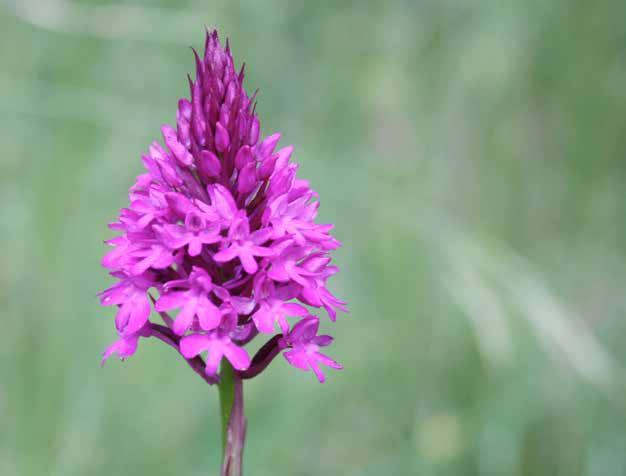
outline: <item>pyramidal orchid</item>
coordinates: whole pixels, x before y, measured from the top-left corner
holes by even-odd
[[[319,334],[320,319],[314,311],[321,308],[333,322],[339,310],[347,313],[346,304],[327,289],[327,279],[338,271],[328,255],[341,244],[329,234],[333,225],[315,223],[319,202],[308,182],[297,177],[298,166],[291,160],[292,146],[277,149],[280,133],[261,138],[254,98],[247,95],[243,85],[244,68],[237,72],[227,43],[223,48],[216,31],[207,32],[203,56],[194,51],[196,67],[195,79],[189,78],[189,97],[179,100],[175,127],[164,125],[161,129],[163,142],[154,142],[142,158],[146,170],[129,190],[129,207],[122,209],[118,219],[109,227],[119,235],[105,242],[112,247],[101,262],[117,282],[99,295],[103,306],[117,306],[115,321],[117,339],[103,353],[102,363],[115,353],[122,360],[134,355],[141,340],[152,337],[170,345],[207,384],[218,384],[222,409],[224,453],[222,475],[240,475],[246,423],[243,408],[243,380],[259,376],[279,353],[283,354],[286,362],[299,370],[312,372],[320,382],[325,382],[325,368],[342,369],[338,363],[321,351],[333,341],[332,337]],[[262,341],[259,350],[252,357],[246,347],[254,340]]]

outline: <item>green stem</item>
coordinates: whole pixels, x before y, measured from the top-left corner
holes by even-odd
[[[221,367],[219,388],[220,410],[222,434],[222,450],[224,453],[226,446],[228,425],[233,404],[234,396],[234,370],[227,360],[223,359]]]
[[[242,456],[245,439],[246,423],[243,405],[243,382],[226,359],[222,359],[219,388],[220,402],[220,410],[222,426],[222,447],[223,451],[222,476],[242,476]]]

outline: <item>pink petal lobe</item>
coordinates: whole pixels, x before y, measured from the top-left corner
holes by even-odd
[[[182,355],[187,359],[195,357],[201,353],[209,349],[212,341],[210,337],[206,335],[202,334],[194,334],[183,337],[180,342],[180,350]]]
[[[223,351],[225,356],[236,370],[243,370],[247,369],[250,365],[250,357],[245,349],[234,344],[224,346]]]

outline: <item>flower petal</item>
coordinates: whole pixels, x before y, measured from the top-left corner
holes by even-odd
[[[209,336],[204,334],[194,334],[183,337],[180,342],[180,351],[183,356],[188,359],[195,357],[201,353],[209,349],[211,345],[213,339]]]
[[[104,364],[112,354],[117,353],[120,359],[123,360],[131,356],[136,352],[139,336],[139,334],[135,334],[128,337],[121,337],[112,344],[103,352],[101,361],[101,365],[105,365]]]
[[[219,251],[213,255],[213,260],[217,262],[226,262],[230,261],[235,258],[238,254],[238,245],[233,245],[228,248]]]
[[[230,345],[225,345],[223,348],[223,352],[225,356],[236,370],[243,370],[247,369],[250,365],[250,358],[247,352],[244,348],[240,347],[233,343],[230,343]]]
[[[205,373],[208,375],[216,375],[219,365],[224,354],[222,346],[217,343],[215,339],[213,339],[210,346],[208,350],[209,350],[206,360],[205,369]]]
[[[242,265],[245,271],[249,274],[254,274],[258,269],[258,265],[251,251],[246,247],[240,247],[238,251],[239,258]]]
[[[274,333],[274,324],[275,320],[274,316],[271,311],[272,310],[265,305],[263,305],[252,316],[253,321],[259,332],[266,333]]]
[[[188,298],[188,291],[172,291],[164,294],[156,301],[155,305],[155,309],[160,312],[164,311],[168,311],[177,308],[181,307],[187,302]]]
[[[194,317],[196,312],[198,299],[194,297],[190,297],[184,305],[181,310],[176,317],[174,323],[172,330],[178,335],[183,335],[190,327],[193,322]]]
[[[219,326],[222,318],[218,308],[206,297],[202,297],[199,301],[196,311],[201,329],[207,331],[212,330]]]
[[[301,370],[305,371],[309,370],[309,365],[308,360],[306,354],[303,349],[295,349],[288,351],[283,354],[288,363],[293,366]]]

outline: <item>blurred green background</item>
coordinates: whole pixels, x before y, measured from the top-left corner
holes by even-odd
[[[174,121],[177,98],[188,93],[185,76],[194,67],[189,45],[203,46],[203,25],[215,26],[230,39],[237,63],[247,61],[247,89],[260,88],[258,109],[264,133],[283,131],[283,144],[294,143],[301,172],[321,194],[321,220],[337,223],[336,235],[345,245],[335,256],[342,269],[330,288],[349,301],[352,313],[325,327],[338,338],[330,353],[346,366],[322,385],[278,359],[262,377],[245,385],[249,430],[245,461],[248,475],[626,475],[625,317],[626,249],[626,2],[433,0],[427,1],[336,2],[1,0],[0,17],[0,475],[217,475],[220,452],[216,388],[208,388],[168,347],[147,339],[132,360],[98,366],[100,353],[114,338],[113,310],[99,307],[95,294],[111,281],[98,263],[111,234],[106,226],[127,202],[127,189],[141,169],[140,156],[165,122]]]

